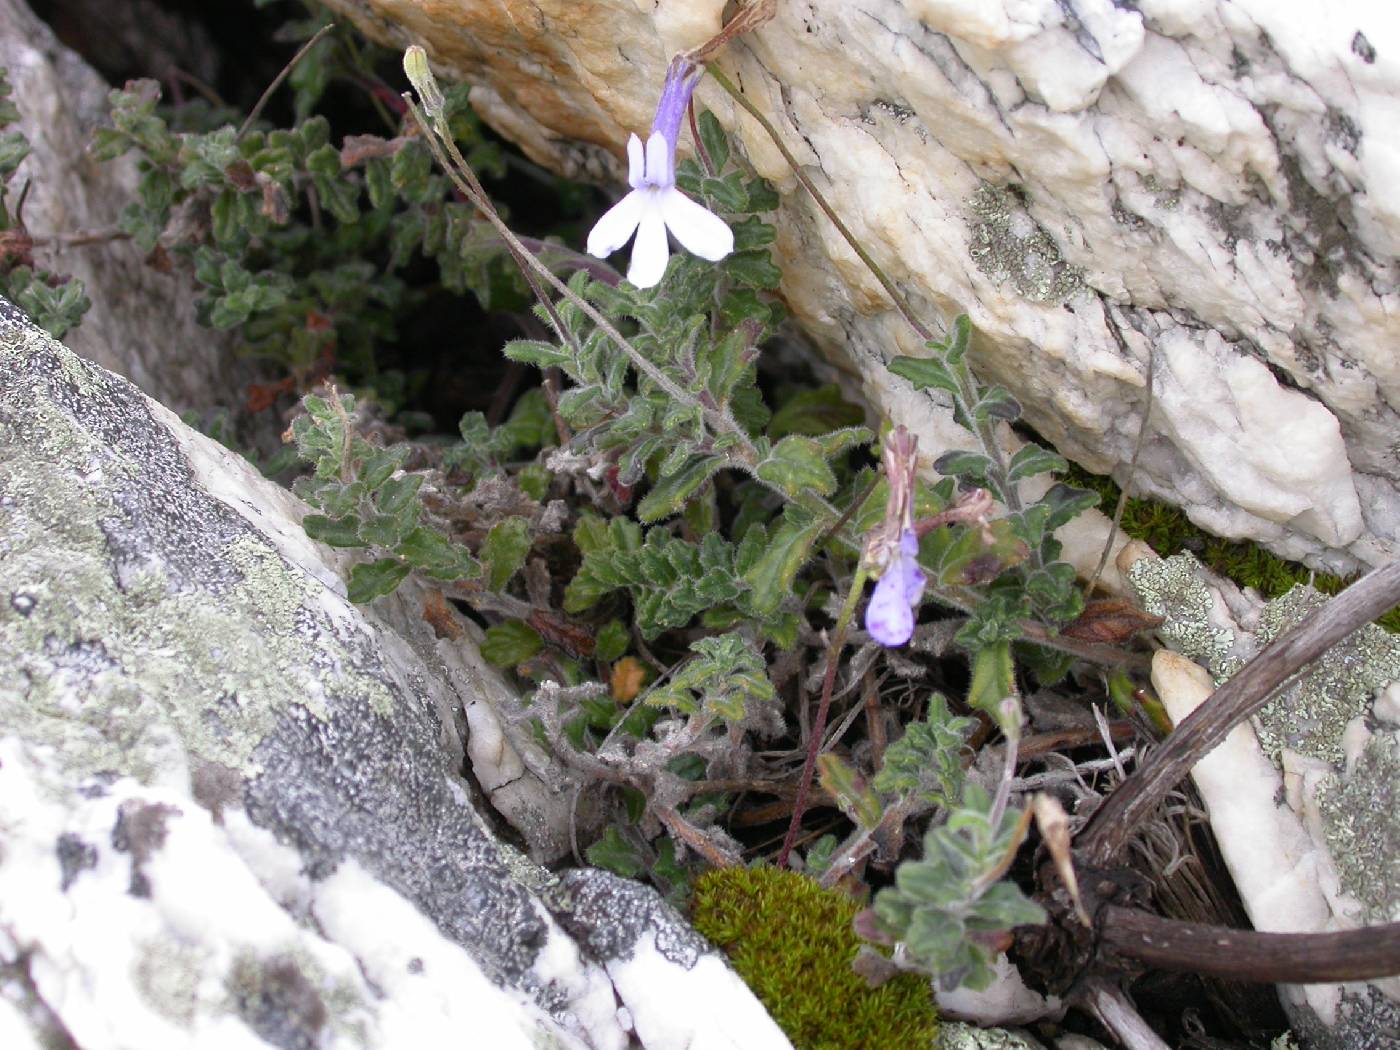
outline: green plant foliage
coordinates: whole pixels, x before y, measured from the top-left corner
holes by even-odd
[[[629,630],[619,620],[613,619],[600,628],[595,640],[595,654],[599,660],[610,661],[617,660],[626,653],[631,641]]]
[[[329,399],[310,395],[302,401],[306,412],[293,422],[292,433],[299,455],[313,466],[313,474],[296,479],[293,490],[320,513],[307,514],[302,523],[309,536],[333,546],[387,551],[391,554],[353,568],[348,590],[351,601],[366,602],[392,591],[414,569],[430,577],[451,580],[476,578],[482,569],[470,550],[431,526],[420,523],[422,507],[419,497],[423,476],[401,471],[411,451],[405,443],[384,448],[371,445],[354,427],[355,398],[348,394]]]
[[[611,323],[628,331],[628,341],[650,366],[644,369],[573,302],[564,298],[538,314],[552,329],[557,341],[521,340],[506,345],[507,357],[543,368],[558,367],[570,383],[558,401],[563,422],[585,437],[579,444],[616,462],[618,483],[629,486],[647,482],[650,488],[636,510],[642,523],[656,523],[678,514],[728,466],[735,446],[752,439],[759,477],[791,496],[808,491],[829,495],[837,483],[830,461],[870,436],[862,428],[845,426],[808,434],[785,433],[776,444],[758,435],[770,416],[755,385],[757,346],[781,319],[784,311],[768,294],[780,277],[768,254],[773,234],[756,214],[773,205],[771,190],[735,169],[712,177],[689,161],[678,171],[678,184],[706,201],[712,209],[748,217],[734,223],[737,251],[717,266],[683,254],[673,258],[661,288],[643,291],[623,282],[612,285],[579,270],[568,282],[573,293],[593,303]],[[583,582],[575,592],[580,595],[594,584]]]
[[[851,968],[862,944],[851,926],[859,905],[839,892],[822,889],[816,882],[800,874],[765,866],[751,869],[737,868],[709,871],[697,881],[690,914],[696,929],[723,951],[793,1043],[804,1050],[876,1050],[935,1046],[937,1019],[927,981],[917,975],[903,974],[873,990]]]
[[[527,523],[523,518],[510,517],[493,526],[481,548],[480,556],[487,569],[487,581],[490,588],[497,591],[503,590],[514,575],[523,566],[532,544]]]
[[[10,183],[19,166],[30,152],[29,142],[20,131],[0,131],[0,294],[14,303],[57,340],[78,324],[91,305],[81,281],[33,266],[30,241],[17,216],[11,214]],[[19,121],[19,110],[10,99],[11,89],[4,67],[0,67],[0,129]],[[19,235],[13,238],[4,237],[10,230]]]
[[[565,294],[536,304],[529,337],[506,344],[505,357],[549,372],[551,388],[525,393],[498,427],[476,412],[462,416],[458,440],[391,444],[366,438],[351,397],[310,397],[292,432],[312,471],[296,487],[314,506],[307,531],[328,543],[367,551],[348,586],[356,601],[387,593],[412,573],[452,581],[451,597],[473,603],[491,621],[481,651],[489,662],[534,682],[538,741],[561,751],[600,752],[617,771],[603,790],[602,835],[586,849],[590,862],[652,881],[679,900],[697,862],[657,825],[683,821],[727,849],[719,822],[731,801],[705,783],[758,751],[749,735],[781,734],[795,670],[769,672],[780,651],[826,648],[833,608],[855,609],[865,565],[866,540],[885,518],[889,484],[856,459],[874,437],[836,388],[783,389],[771,409],[757,383],[760,348],[783,318],[766,211],[777,203],[772,190],[740,169],[716,120],[703,113],[699,125],[710,169],[688,161],[677,176],[684,190],[730,218],[737,250],[718,265],[677,254],[657,289],[639,290],[595,263],[572,267]],[[151,177],[141,213],[160,244],[176,210],[203,192],[215,227],[201,243],[186,246],[206,294],[207,319],[255,338],[298,339],[279,319],[337,308],[326,339],[339,345],[341,319],[365,322],[367,346],[390,337],[408,293],[394,292],[397,269],[417,255],[438,261],[443,287],[491,300],[500,288],[488,271],[503,236],[449,197],[422,139],[348,141],[336,152],[324,121],[310,114],[291,132],[175,132],[138,99],[123,99],[112,148],[142,148]],[[987,486],[1009,513],[926,529],[918,553],[932,591],[967,615],[956,639],[972,658],[970,702],[1019,730],[1015,656],[1027,618],[1055,627],[1076,617],[1082,600],[1051,533],[1095,498],[1061,484],[1027,507],[1016,499],[1018,481],[1066,466],[1060,457],[1030,445],[1008,455],[996,444],[993,424],[1017,419],[1020,408],[1005,390],[978,383],[966,360],[972,330],[961,318],[947,343],[929,344],[930,358],[895,363],[916,385],[945,395],[981,447],[941,458],[944,481],[913,486],[916,517],[952,509],[958,484]],[[985,980],[986,954],[967,937],[1041,915],[1003,876],[1023,830],[1012,814],[993,823],[985,797],[963,782],[960,755],[970,725],[940,698],[887,749],[880,770],[831,753],[820,759],[820,777],[855,827],[808,850],[812,871],[850,862],[848,846],[899,819],[932,813],[924,860],[905,863],[882,898],[884,929],[946,983]],[[818,936],[800,917],[787,924],[805,937],[793,971],[809,978],[811,945],[821,946],[822,992],[797,1007],[798,1026],[836,1021],[841,1033],[798,1039],[802,1046],[908,1045],[933,1033],[926,985],[914,977],[871,993],[852,972],[854,903],[777,872],[837,922]],[[293,229],[314,199],[326,239],[348,249],[332,260]],[[829,989],[850,986],[850,1008],[833,1006]],[[952,888],[941,897],[928,891],[936,867]],[[245,165],[267,197],[247,196]],[[286,200],[286,212],[262,213],[263,202]],[[310,98],[320,87],[314,69],[302,83]],[[652,798],[681,799],[654,813]],[[563,590],[533,570],[546,565]]]
[[[565,592],[564,610],[575,614],[591,608],[603,595],[624,588],[631,594],[637,626],[646,639],[655,638],[664,630],[685,625],[701,612],[728,605],[757,616],[752,594],[744,573],[763,558],[766,533],[761,527],[752,529],[738,546],[726,542],[718,533],[708,533],[698,545],[678,538],[661,526],[645,531],[629,519],[617,517],[605,526],[594,516],[582,517],[573,538],[585,555],[582,565]]]
[[[978,439],[980,450],[947,452],[935,462],[935,469],[964,483],[988,489],[1011,512],[1001,524],[1007,531],[996,536],[985,556],[975,552],[976,539],[966,530],[944,541],[950,549],[933,552],[943,583],[987,584],[1014,567],[1018,575],[1014,589],[1026,599],[1023,615],[1033,614],[1052,627],[1071,622],[1084,610],[1072,567],[1058,560],[1061,548],[1052,532],[1098,502],[1097,493],[1056,483],[1034,504],[1023,506],[1016,486],[1027,477],[1066,471],[1068,464],[1059,455],[1034,445],[1025,445],[1008,458],[997,441],[992,425],[1002,422],[1013,423],[1020,418],[1021,407],[1005,388],[980,384],[967,361],[972,329],[967,317],[958,317],[946,342],[928,342],[929,357],[895,359],[888,367],[920,390],[933,390],[951,399],[955,419]]]
[[[528,660],[543,648],[543,642],[537,631],[521,621],[511,620],[488,628],[480,648],[483,658],[495,666],[508,667],[519,665]]]
[[[616,827],[609,826],[598,840],[585,851],[585,856],[590,864],[629,878],[634,878],[646,871],[646,862],[641,850],[633,843],[627,840]]]
[[[952,805],[961,793],[964,778],[960,757],[967,738],[976,725],[975,719],[953,716],[943,695],[935,693],[930,699],[927,719],[908,723],[902,737],[887,748],[883,764],[872,783],[876,790],[889,795],[913,794],[946,808]]]
[[[1008,809],[994,826],[991,799],[979,785],[966,783],[960,804],[950,810],[946,823],[933,826],[925,833],[923,858],[901,864],[896,873],[895,885],[876,894],[873,913],[885,932],[904,943],[911,957],[935,975],[945,989],[965,985],[975,990],[987,987],[993,978],[994,953],[968,935],[1004,931],[1018,925],[1045,922],[1044,909],[1028,899],[1012,882],[997,881],[1024,834],[1019,812]]]
[[[667,683],[647,693],[646,702],[653,706],[673,708],[687,715],[696,715],[703,711],[733,723],[743,721],[749,702],[770,703],[775,695],[760,654],[736,632],[719,636],[704,638],[690,645],[695,657],[683,665]]]
[[[878,793],[869,786],[863,776],[849,763],[838,755],[830,752],[817,757],[817,773],[818,781],[826,792],[834,799],[841,810],[861,830],[872,830],[877,827],[884,812],[884,807]]]
[[[0,294],[8,298],[55,338],[60,339],[79,323],[91,306],[91,300],[86,296],[83,282],[74,278],[59,276],[47,270],[35,270],[26,266],[17,266],[0,276]]]
[[[297,375],[330,358],[359,379],[373,379],[377,370],[375,347],[392,340],[428,290],[410,290],[399,273],[420,255],[437,263],[440,286],[454,293],[474,293],[484,306],[523,299],[524,283],[506,262],[501,245],[469,207],[452,199],[450,181],[435,172],[424,143],[409,137],[350,136],[336,147],[326,118],[310,112],[333,74],[369,83],[375,79],[371,52],[355,44],[348,31],[338,30],[319,41],[293,69],[290,79],[298,121],[291,129],[256,126],[241,133],[232,122],[183,131],[198,123],[161,111],[157,84],[138,80],[111,94],[111,126],[96,132],[91,154],[102,161],[135,152],[141,174],[136,197],[122,213],[118,225],[143,251],[188,256],[200,287],[199,318],[205,325],[238,332],[244,351],[271,359]],[[448,92],[447,109],[473,161],[488,171],[504,171],[498,147],[484,141],[464,86]],[[291,37],[308,37],[320,27],[311,21],[291,25]]]

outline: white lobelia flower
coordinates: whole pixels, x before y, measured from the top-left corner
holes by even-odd
[[[669,258],[668,231],[690,252],[709,261],[719,261],[734,249],[733,233],[723,220],[685,195],[675,185],[675,157],[680,122],[701,72],[690,60],[680,57],[672,62],[654,120],[652,132],[645,145],[635,133],[628,142],[630,192],[599,219],[588,236],[587,252],[603,259],[626,244],[636,231],[636,238],[627,277],[638,288],[650,288],[660,282]]]

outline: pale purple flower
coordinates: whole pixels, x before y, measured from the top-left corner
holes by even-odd
[[[901,425],[886,436],[883,457],[889,489],[885,517],[868,538],[864,558],[871,573],[879,579],[866,611],[866,627],[872,638],[883,645],[891,647],[905,645],[913,634],[915,609],[921,600],[926,579],[918,563],[919,537],[914,527],[913,508],[916,469],[917,438]]]
[[[874,640],[887,647],[903,646],[911,639],[914,628],[914,610],[921,600],[926,581],[917,559],[919,544],[915,530],[908,528],[901,533],[899,544],[877,584],[866,611],[866,629]]]
[[[683,194],[675,185],[675,159],[681,121],[702,71],[692,60],[680,55],[671,64],[654,119],[653,128],[645,146],[635,133],[630,136],[628,145],[630,193],[603,215],[593,227],[587,241],[587,253],[604,259],[636,236],[627,277],[638,288],[650,288],[660,282],[669,258],[668,231],[690,252],[709,261],[719,261],[734,249],[733,233],[723,220]]]

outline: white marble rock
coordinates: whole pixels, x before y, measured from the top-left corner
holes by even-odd
[[[478,806],[494,804],[541,859],[566,853],[570,795],[562,774],[494,709],[512,700],[464,635],[452,663],[404,595],[379,600],[371,611],[346,602],[339,555],[309,541],[298,525],[303,507],[233,454],[187,428],[125,381],[65,350],[0,298],[0,1046],[80,1045],[88,1050],[206,1047],[356,1048],[457,1045],[658,1050],[742,1050],[789,1046],[747,988],[651,889],[592,872],[559,878],[496,839]],[[477,736],[482,801],[458,775],[466,738]]]

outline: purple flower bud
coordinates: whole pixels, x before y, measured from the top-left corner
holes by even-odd
[[[866,611],[866,627],[872,638],[886,647],[903,646],[912,636],[914,625],[914,611],[921,599],[927,578],[917,563],[918,539],[913,530],[906,528],[901,534],[898,548],[891,558],[876,586]]]

